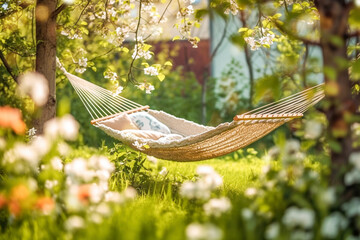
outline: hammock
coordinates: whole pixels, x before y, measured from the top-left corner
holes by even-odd
[[[302,117],[304,112],[321,100],[324,96],[323,83],[290,96],[240,115],[236,115],[232,122],[223,123],[215,127],[208,127],[183,119],[173,116],[162,111],[150,110],[148,106],[143,106],[130,100],[120,96],[114,96],[112,92],[87,81],[67,72],[58,60],[59,66],[69,80],[82,102],[92,118],[91,123],[109,135],[119,140],[133,148],[149,155],[163,159],[177,161],[195,161],[208,159],[218,157],[230,153],[246,146],[261,138],[285,123],[293,119]],[[101,121],[115,117],[123,113],[135,113],[133,112],[146,111],[169,128],[172,133],[178,134],[184,136],[180,139],[168,139],[165,137],[157,140],[140,138],[122,131],[116,130],[102,124]]]

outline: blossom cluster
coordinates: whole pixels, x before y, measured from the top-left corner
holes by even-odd
[[[199,175],[199,179],[195,182],[187,181],[183,183],[180,189],[180,195],[186,198],[191,199],[195,199],[206,200],[210,198],[211,194],[212,191],[222,186],[223,182],[222,177],[217,173],[216,173],[212,167],[204,165],[205,166],[199,166],[197,169],[197,174]]]
[[[198,167],[196,171],[199,178],[195,182],[187,181],[183,183],[179,191],[181,196],[188,199],[196,199],[202,201],[207,201],[202,207],[205,215],[217,218],[227,212],[231,210],[231,204],[229,199],[225,197],[218,198],[214,198],[210,199],[212,192],[222,186],[223,182],[222,178],[213,168],[209,166],[204,165]],[[210,239],[217,240],[222,238],[222,231],[217,226],[212,223],[201,223],[195,222],[188,225],[186,229],[186,233],[187,239],[195,240]]]
[[[146,93],[149,94],[151,93],[151,91],[155,90],[155,87],[149,83],[142,83],[136,86],[139,88],[139,89],[144,91],[144,89]]]
[[[266,28],[262,28],[256,27],[250,31],[248,31],[249,33],[247,37],[244,37],[244,39],[248,45],[249,45],[251,50],[256,50],[260,48],[261,47],[265,47],[269,48],[273,43],[275,38],[275,35],[270,29]]]
[[[66,115],[62,117],[54,118],[45,123],[42,135],[36,135],[36,129],[29,130],[29,141],[18,140],[14,142],[0,137],[0,152],[2,156],[1,167],[6,173],[3,177],[7,186],[0,190],[0,209],[7,209],[10,219],[21,219],[28,213],[36,212],[45,215],[50,215],[58,217],[64,228],[69,231],[74,231],[85,226],[86,221],[100,223],[104,218],[109,216],[112,212],[111,208],[121,205],[135,198],[137,194],[134,188],[129,187],[123,192],[112,191],[108,183],[112,173],[115,169],[114,163],[104,156],[94,155],[87,159],[82,157],[73,158],[70,156],[71,148],[66,142],[76,140],[78,135],[79,125],[71,115]],[[5,125],[0,121],[0,126],[14,129],[14,127]]]

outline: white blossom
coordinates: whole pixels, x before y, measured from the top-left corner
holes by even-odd
[[[225,9],[224,13],[226,14],[230,14],[230,11],[233,15],[237,15],[239,7],[238,6],[235,0],[229,0],[229,7]]]
[[[146,143],[142,143],[138,141],[134,141],[132,144],[133,146],[139,150],[144,150],[146,145],[148,145]]]
[[[118,192],[117,192],[110,191],[105,194],[105,201],[107,202],[111,202],[120,204],[124,202],[125,202],[125,200],[123,196]]]
[[[36,106],[41,106],[45,105],[48,99],[49,91],[48,82],[47,80],[42,74],[34,72],[30,72],[20,76],[18,82],[19,80],[18,88],[19,92],[22,96],[26,94],[30,96],[34,102]]]
[[[57,156],[53,157],[50,161],[50,163],[53,169],[58,171],[62,171],[63,167],[63,165],[62,160],[58,157]]]
[[[119,88],[118,86],[115,92],[116,93],[113,93],[114,98],[116,96],[117,96],[122,93],[122,92],[124,88],[121,86],[119,86]]]
[[[72,216],[68,218],[65,223],[65,228],[70,231],[82,228],[86,225],[85,224],[84,219],[79,216]]]
[[[36,135],[36,130],[33,126],[33,128],[30,128],[27,133],[28,136],[30,140]]]
[[[46,180],[45,183],[45,188],[49,189],[53,189],[54,187],[58,185],[58,181],[56,180]]]
[[[349,162],[354,166],[355,166],[356,169],[360,170],[360,152],[355,152],[351,153],[351,154],[349,158]]]
[[[36,136],[38,137],[34,137],[30,142],[30,146],[34,148],[36,150],[40,157],[44,156],[45,155],[49,152],[51,147],[51,143],[43,136]]]
[[[44,124],[44,130],[45,136],[51,139],[55,139],[59,136],[66,140],[74,140],[77,138],[79,127],[79,125],[75,119],[69,114],[66,115],[60,118],[54,118],[48,121]]]
[[[144,91],[148,94],[151,94],[151,90],[152,91],[155,89],[154,86],[148,83],[142,83],[136,86],[141,90],[146,90]]]
[[[242,208],[241,214],[244,219],[248,220],[252,218],[254,214],[252,210],[248,208],[244,208],[243,210]]]
[[[159,73],[157,69],[157,68],[150,66],[151,67],[144,68],[144,74],[152,76],[156,76],[160,74]]]
[[[316,139],[320,137],[322,133],[323,129],[323,127],[321,123],[317,121],[313,120],[307,120],[305,124],[305,133],[304,137],[310,139]]]
[[[223,198],[216,199],[212,199],[210,200],[203,206],[205,214],[209,216],[212,216],[219,217],[224,213],[228,212],[231,208],[231,204],[229,199],[225,197],[221,197]]]
[[[322,236],[333,239],[337,237],[340,231],[345,229],[346,228],[348,224],[348,220],[339,212],[334,212],[325,218],[322,224],[321,229]]]
[[[205,224],[193,223],[189,225],[188,225],[186,229],[186,235],[188,240],[218,240],[222,238],[222,232],[219,228],[214,225],[210,223]]]
[[[255,188],[247,188],[245,191],[245,195],[249,197],[254,197],[257,193],[257,189]]]
[[[265,238],[270,240],[271,239],[277,239],[278,235],[279,235],[280,227],[278,223],[273,223],[269,225],[266,229],[265,234]]]
[[[199,178],[198,183],[206,189],[213,190],[222,186],[223,182],[223,180],[221,176],[217,173],[215,171],[212,167],[204,165],[202,165],[197,168],[197,173],[200,177],[200,180]]]
[[[159,173],[160,175],[165,176],[168,174],[168,169],[167,171],[166,167],[162,167],[161,171]]]
[[[118,78],[118,76],[116,72],[108,71],[104,77],[105,78],[110,79],[112,81],[116,81]]]
[[[350,200],[350,201],[343,204],[342,208],[345,212],[346,216],[349,218],[353,217],[358,216],[360,215],[360,198],[356,197],[355,197]]]
[[[315,215],[312,209],[302,209],[295,207],[291,207],[286,210],[286,211],[283,217],[282,222],[287,226],[291,228],[293,228],[297,226],[301,227],[305,229],[309,229],[312,228],[315,221]]]

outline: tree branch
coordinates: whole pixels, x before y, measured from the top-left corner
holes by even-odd
[[[356,31],[347,33],[346,36],[346,38],[359,37],[360,37],[360,30],[358,30]]]
[[[51,15],[52,18],[56,18],[68,5],[64,3],[62,4],[57,8],[55,10]]]
[[[1,50],[0,51],[0,58],[2,61],[7,71],[14,80],[17,84],[18,83],[17,76],[13,74],[10,66],[6,60]]]
[[[77,25],[83,14],[86,9],[89,5],[92,0],[88,0],[85,6],[82,10],[77,20],[74,25],[75,27]]]
[[[7,18],[5,17],[9,16],[14,13],[18,12],[19,10],[23,10],[32,4],[26,3],[21,3],[23,4],[19,4],[17,9],[11,9],[4,12],[0,14],[0,19]]]
[[[276,27],[278,28],[280,32],[289,36],[292,38],[296,39],[303,42],[303,43],[308,45],[319,46],[321,45],[319,41],[317,41],[305,38],[294,33],[289,31],[289,30],[282,26],[279,22],[275,20],[275,21],[272,22],[275,23]]]

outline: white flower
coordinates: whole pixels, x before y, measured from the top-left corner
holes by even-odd
[[[212,167],[203,165],[204,166],[199,166],[197,169],[197,173],[200,177],[199,181],[198,179],[198,184],[205,189],[214,190],[222,186],[223,182],[223,180],[221,176],[217,173],[215,171]]]
[[[34,128],[29,129],[27,133],[30,140],[35,136],[37,130],[33,127]]]
[[[360,152],[355,152],[351,153],[351,154],[349,158],[349,162],[359,170],[360,170]]]
[[[322,236],[326,237],[327,238],[331,238],[333,239],[337,237],[340,231],[345,229],[346,228],[348,224],[348,220],[339,212],[335,212],[325,218],[322,225],[321,230]]]
[[[114,97],[119,95],[121,92],[122,94],[122,92],[124,88],[121,86],[119,86],[116,90],[114,94],[113,92],[113,95]]]
[[[76,72],[81,74],[85,72],[86,70],[86,68],[76,68],[75,71]]]
[[[157,68],[150,66],[151,67],[144,68],[144,74],[152,76],[156,76],[160,74],[159,73],[157,69]]]
[[[342,208],[345,212],[345,213],[348,218],[360,215],[360,198],[356,197],[355,197],[350,200],[350,201],[343,204]]]
[[[141,143],[137,141],[134,141],[132,144],[133,146],[139,150],[145,150],[145,147],[144,146],[148,145],[145,143]]]
[[[26,94],[30,96],[34,102],[36,106],[43,106],[47,102],[49,93],[48,81],[47,80],[42,74],[34,72],[30,72],[23,75],[22,74],[19,78],[19,82],[18,89],[21,95],[25,95]]]
[[[254,214],[252,210],[247,208],[243,208],[245,209],[242,209],[241,214],[244,219],[248,220],[252,218]]]
[[[77,178],[86,182],[87,182],[91,181],[96,174],[95,173],[95,172],[88,168],[86,160],[82,158],[76,158],[71,162],[66,164],[65,167],[65,173],[71,177],[76,178]]]
[[[151,156],[147,156],[147,158],[152,164],[156,165],[158,163],[158,159],[155,157]]]
[[[103,198],[105,193],[104,189],[100,186],[94,183],[90,185],[90,201],[93,203],[99,203],[102,199]]]
[[[249,197],[252,197],[256,195],[257,193],[257,189],[255,188],[247,188],[245,192],[245,195]]]
[[[148,60],[149,59],[152,57],[151,52],[149,50],[145,51],[143,47],[143,44],[141,43],[136,45],[133,53],[132,56],[133,59],[143,58]]]
[[[168,174],[168,169],[167,171],[166,167],[162,167],[161,171],[159,173],[160,175],[165,176]]]
[[[214,225],[210,223],[205,224],[193,223],[189,225],[188,225],[186,229],[186,235],[188,240],[218,240],[222,238],[222,232],[219,228]]]
[[[83,57],[78,60],[78,65],[81,67],[87,67],[87,63],[88,59]]]
[[[65,228],[70,231],[82,228],[86,225],[85,224],[84,219],[79,216],[72,216],[68,218],[65,223]]]
[[[48,139],[47,139],[43,136],[37,136],[32,139],[30,143],[31,145],[31,147],[33,147],[41,157],[48,153],[50,151],[51,145],[51,144]]]
[[[357,183],[360,183],[360,170],[356,169],[352,169],[351,171],[347,172],[344,179],[345,185],[349,186]]]
[[[231,208],[231,204],[228,198],[224,197],[217,199],[212,199],[203,206],[204,210],[206,215],[211,216],[219,217],[222,214],[229,211]]]
[[[78,134],[79,126],[78,122],[76,121],[72,115],[68,114],[67,114],[60,119],[60,135],[66,140],[72,140],[70,141],[76,140]]]
[[[188,181],[186,181],[181,185],[180,192],[179,192],[181,196],[186,198],[191,199],[195,198],[197,194],[196,195],[197,188],[196,183]]]
[[[116,81],[118,78],[118,76],[116,72],[108,71],[104,77],[105,78],[110,79],[112,81]]]
[[[75,119],[69,114],[68,114],[60,118],[54,118],[46,122],[44,126],[44,130],[45,136],[49,137],[51,139],[56,139],[58,135],[59,136],[66,140],[76,140],[78,133],[79,125]]]
[[[137,194],[137,191],[132,187],[128,187],[122,192],[124,193],[122,193],[125,199],[125,200],[129,201],[127,200],[132,200],[136,198]]]
[[[146,90],[144,91],[148,94],[151,94],[151,90],[152,91],[155,89],[154,86],[148,83],[141,83],[141,84],[137,86],[140,90]]]
[[[62,160],[58,157],[57,156],[53,157],[50,161],[50,163],[53,169],[58,171],[62,171],[63,167],[63,165]]]
[[[278,237],[280,229],[280,227],[278,223],[273,223],[269,225],[266,229],[265,234],[265,238],[268,239],[276,239]]]
[[[285,165],[294,163],[295,162],[301,160],[303,160],[305,156],[304,155],[301,151],[300,153],[300,142],[297,140],[295,140],[291,139],[286,142],[284,149],[283,162]]]
[[[105,201],[107,202],[111,202],[120,204],[124,202],[125,202],[125,200],[123,196],[120,193],[111,191],[105,194]]]
[[[69,5],[73,4],[75,0],[63,0],[64,3],[68,5]]]
[[[60,155],[63,156],[67,156],[70,152],[71,149],[70,149],[69,145],[64,142],[59,142],[57,146],[57,148],[59,152]]]
[[[315,221],[315,215],[313,211],[309,209],[302,209],[295,207],[291,207],[286,210],[286,211],[283,217],[282,222],[287,226],[291,228],[293,228],[297,226],[301,227],[305,229],[309,229],[312,228]]]
[[[52,180],[46,180],[45,183],[45,188],[49,189],[53,189],[54,187],[58,185],[58,181],[56,180],[50,181]]]
[[[316,139],[320,137],[322,133],[323,129],[323,127],[321,123],[317,121],[313,120],[307,120],[305,124],[305,133],[304,137],[310,139]]]

